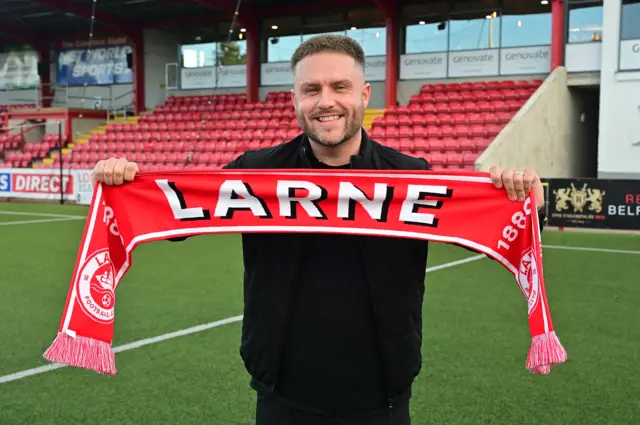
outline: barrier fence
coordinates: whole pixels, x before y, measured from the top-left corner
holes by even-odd
[[[91,181],[91,170],[47,169],[0,169],[0,200],[39,200],[61,202],[68,202],[85,205],[89,205],[92,199],[93,189]]]
[[[627,230],[640,230],[640,180],[565,179],[544,179],[547,220],[547,225],[555,227],[566,227]],[[92,198],[93,188],[91,181],[91,170],[21,169],[0,169],[0,200],[20,199],[25,200],[38,200],[67,202],[89,206]]]

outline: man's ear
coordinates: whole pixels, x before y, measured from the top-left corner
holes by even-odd
[[[363,97],[363,103],[366,110],[367,107],[370,99],[371,93],[371,84],[369,83],[365,83],[363,87],[363,91],[362,95]]]

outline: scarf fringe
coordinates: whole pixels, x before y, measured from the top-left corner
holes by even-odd
[[[115,375],[117,371],[115,365],[115,357],[110,344],[106,342],[86,337],[80,336],[73,337],[65,333],[59,333],[49,348],[42,356],[51,362],[89,369],[105,375]]]
[[[550,373],[551,365],[562,363],[567,360],[567,354],[564,348],[561,344],[554,330],[553,331],[544,334],[538,335],[533,338],[531,346],[528,355],[526,366],[531,372],[538,374],[546,375]]]

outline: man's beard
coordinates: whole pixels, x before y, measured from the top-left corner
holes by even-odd
[[[322,136],[319,132],[314,132],[312,128],[312,124],[307,120],[301,112],[296,112],[298,122],[302,125],[303,132],[308,138],[321,145],[327,147],[334,148],[341,145],[358,133],[361,129],[364,117],[364,104],[361,104],[356,111],[356,116],[352,118],[346,113],[339,113],[345,121],[345,127],[342,136],[336,141],[327,140],[327,138]],[[315,118],[311,118],[311,120],[315,120]]]

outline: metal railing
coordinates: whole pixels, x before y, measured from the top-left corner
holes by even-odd
[[[33,104],[37,107],[42,107],[50,101],[51,107],[60,107],[71,108],[75,107],[111,111],[130,107],[133,103],[133,90],[129,90],[121,94],[117,95],[114,86],[91,86],[91,92],[88,96],[84,87],[80,86],[59,85],[52,83],[46,83],[35,88],[15,90],[9,89],[0,89],[0,103],[5,104]],[[44,95],[42,93],[52,93]],[[123,103],[122,99],[126,99]]]

